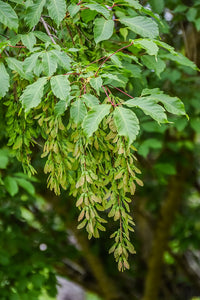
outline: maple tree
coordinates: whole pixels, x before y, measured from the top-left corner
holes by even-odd
[[[130,207],[137,185],[143,185],[140,164],[137,160],[137,139],[144,116],[156,123],[169,128],[171,115],[182,116],[187,120],[187,115],[182,101],[173,93],[168,94],[161,90],[159,85],[153,87],[148,82],[149,73],[154,73],[158,80],[170,61],[194,71],[198,69],[195,64],[161,39],[160,35],[166,32],[167,25],[157,14],[137,1],[126,0],[120,1],[87,1],[74,2],[62,0],[32,1],[12,0],[14,1],[0,1],[1,44],[0,72],[1,76],[0,85],[1,108],[5,116],[2,123],[6,130],[5,139],[7,139],[11,154],[2,150],[3,169],[5,169],[9,161],[8,157],[14,155],[22,165],[25,175],[21,172],[9,174],[2,178],[3,187],[11,197],[16,197],[20,187],[33,197],[37,196],[28,176],[37,174],[37,164],[31,164],[36,152],[40,152],[41,158],[36,157],[44,166],[44,173],[48,174],[47,187],[58,195],[62,194],[76,199],[74,205],[79,210],[78,229],[86,228],[89,239],[99,237],[101,231],[106,231],[107,215],[119,225],[110,236],[115,240],[109,252],[113,252],[120,271],[129,269],[128,256],[136,252],[129,234],[135,229]],[[139,149],[139,153],[147,151],[148,147],[155,147],[155,140],[144,141],[150,145]]]

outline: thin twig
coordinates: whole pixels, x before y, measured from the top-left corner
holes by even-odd
[[[4,53],[9,57],[9,53],[4,49]],[[1,57],[1,56],[0,55],[0,57]]]
[[[54,45],[55,44],[56,46],[56,43],[50,32],[47,24],[43,18],[42,16],[40,19],[43,24],[44,27],[48,35],[52,41]]]
[[[123,104],[121,103],[115,103],[115,107]],[[112,93],[108,87],[107,85],[107,89],[112,96]]]
[[[101,57],[101,58],[94,61],[85,66],[83,69],[85,69],[92,64],[93,64],[107,57],[105,56],[103,57]]]
[[[82,73],[73,72],[68,73],[62,74],[65,75],[80,75]]]
[[[15,45],[17,46],[7,45],[7,47],[18,48],[27,48],[25,46],[21,46]]]
[[[70,29],[68,24],[66,22],[66,26],[72,41],[72,42],[75,47],[75,44],[72,33]]]
[[[133,99],[135,98],[133,97],[127,93],[116,87],[110,84],[108,84],[119,91],[129,97]]]
[[[109,101],[112,105],[113,106],[115,106],[115,104],[111,99],[106,90],[104,86],[102,84],[102,87]]]
[[[57,30],[53,27],[48,24],[47,23],[48,28],[55,32],[57,35]]]
[[[121,51],[126,48],[131,47],[129,46],[133,45],[133,42],[130,43],[130,44],[121,48],[117,50],[106,58],[101,65],[100,65],[95,74],[95,78],[96,77],[99,71],[106,61],[112,56],[118,52]]]

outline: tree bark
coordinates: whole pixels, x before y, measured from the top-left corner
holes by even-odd
[[[161,208],[160,217],[158,221],[157,226],[152,245],[151,255],[150,255],[148,263],[148,270],[145,284],[143,300],[157,300],[161,283],[163,262],[163,256],[167,246],[171,228],[175,215],[179,208],[181,203],[185,181],[186,176],[186,172],[178,172],[177,175],[173,176],[170,181],[168,185],[168,195]]]

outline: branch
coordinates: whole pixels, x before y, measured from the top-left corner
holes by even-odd
[[[55,44],[56,46],[56,43],[50,32],[47,24],[43,18],[42,16],[40,19],[43,24],[44,27],[48,35],[52,41],[54,45]]]
[[[7,45],[7,47],[18,48],[27,48],[25,46],[15,45],[17,46]]]

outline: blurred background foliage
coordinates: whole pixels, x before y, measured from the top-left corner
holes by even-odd
[[[31,179],[23,174],[22,167],[7,147],[6,125],[4,121],[4,109],[1,103],[0,126],[0,256],[0,296],[2,300],[15,300],[56,299],[56,275],[63,276],[79,284],[86,290],[95,294],[88,294],[88,299],[98,299],[96,295],[106,300],[122,299],[165,300],[197,300],[200,295],[200,173],[200,78],[198,72],[174,62],[168,62],[166,70],[156,72],[146,68],[142,69],[143,75],[131,79],[128,84],[128,93],[134,96],[140,94],[146,83],[152,88],[157,87],[169,94],[179,96],[185,105],[189,120],[183,117],[176,118],[170,117],[171,124],[159,126],[147,116],[140,115],[142,130],[136,144],[138,161],[143,175],[144,187],[138,188],[132,204],[133,216],[136,224],[135,232],[132,236],[138,254],[130,257],[130,270],[119,274],[113,258],[106,253],[110,245],[109,235],[113,228],[113,223],[108,225],[108,232],[102,234],[99,240],[88,240],[84,232],[77,230],[77,213],[74,203],[74,199],[63,194],[58,197],[46,189],[46,178],[43,173],[39,146],[33,154],[33,164],[39,173]],[[161,0],[141,1],[141,3],[164,17],[164,25],[161,29],[161,38],[185,55],[200,67],[200,1]],[[167,59],[166,55],[163,51],[163,58]]]

